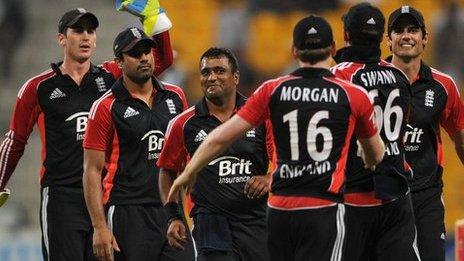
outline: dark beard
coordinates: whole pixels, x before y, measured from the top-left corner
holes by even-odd
[[[138,75],[126,75],[131,81],[139,85],[141,85],[147,82],[150,80],[152,75],[144,74],[140,74]]]

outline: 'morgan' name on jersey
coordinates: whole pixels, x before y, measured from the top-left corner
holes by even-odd
[[[360,78],[363,83],[363,86],[368,87],[376,86],[386,84],[393,84],[397,82],[396,78],[394,74],[391,70],[384,70],[382,71],[374,71],[364,72],[360,74]]]
[[[291,101],[314,102],[323,102],[338,103],[339,89],[331,88],[308,88],[296,86],[283,86],[280,97],[280,101]]]
[[[280,173],[280,178],[285,179],[291,179],[303,176],[304,175],[320,175],[330,171],[332,169],[330,161],[323,161],[321,162],[314,162],[313,164],[301,165],[294,165],[282,164],[279,169]]]

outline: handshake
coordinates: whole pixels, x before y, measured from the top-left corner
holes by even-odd
[[[144,30],[148,35],[152,35],[161,33],[168,30],[172,27],[172,23],[167,16],[165,10],[159,6],[159,0],[115,0],[115,6],[118,11],[126,11],[140,18],[144,28]]]

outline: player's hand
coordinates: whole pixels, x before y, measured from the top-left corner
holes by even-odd
[[[2,207],[4,205],[8,198],[10,194],[10,190],[6,188],[1,191],[0,192],[0,207]]]
[[[356,141],[357,145],[357,156],[362,158],[363,161],[365,165],[364,166],[365,169],[368,169],[372,171],[375,171],[376,167],[375,165],[371,165],[366,163],[366,159],[364,151],[361,146],[360,142],[358,140]]]
[[[172,23],[169,18],[168,18],[164,9],[160,7],[159,0],[116,0],[115,3],[116,9],[119,11],[126,11],[140,18],[144,28],[144,31],[149,35],[153,35],[161,33],[168,30],[172,27]]]
[[[187,242],[186,229],[184,224],[182,220],[176,219],[174,219],[170,224],[167,231],[167,237],[169,245],[178,249],[183,250],[184,250],[184,246],[183,245]]]
[[[119,247],[113,234],[106,226],[102,228],[95,228],[93,236],[93,252],[95,256],[98,260],[110,261],[114,260],[113,250],[120,251]]]
[[[196,175],[192,173],[188,173],[184,171],[183,170],[182,174],[175,179],[171,187],[167,198],[167,202],[176,202],[179,191],[180,191],[183,187],[188,195],[191,191],[195,183],[196,179]]]
[[[259,198],[265,195],[269,192],[270,181],[271,179],[270,175],[264,175],[262,176],[254,176],[247,181],[244,188],[244,192],[247,196],[247,197],[252,199],[257,198]]]

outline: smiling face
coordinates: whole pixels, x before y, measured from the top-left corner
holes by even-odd
[[[217,100],[236,92],[236,87],[239,81],[239,75],[238,71],[233,73],[228,59],[226,56],[220,56],[218,57],[206,57],[201,60],[200,67],[200,80],[202,88],[203,94],[211,101]]]
[[[82,63],[90,59],[96,48],[96,29],[92,23],[84,18],[71,28],[65,29],[64,34],[59,34],[58,37],[59,44],[63,47],[65,51],[65,55],[75,61]]]
[[[416,20],[412,16],[404,15],[398,19],[393,26],[392,31],[388,37],[388,44],[394,55],[399,57],[403,59],[413,59],[421,56],[424,51],[425,47],[427,43],[427,35],[418,25]]]

